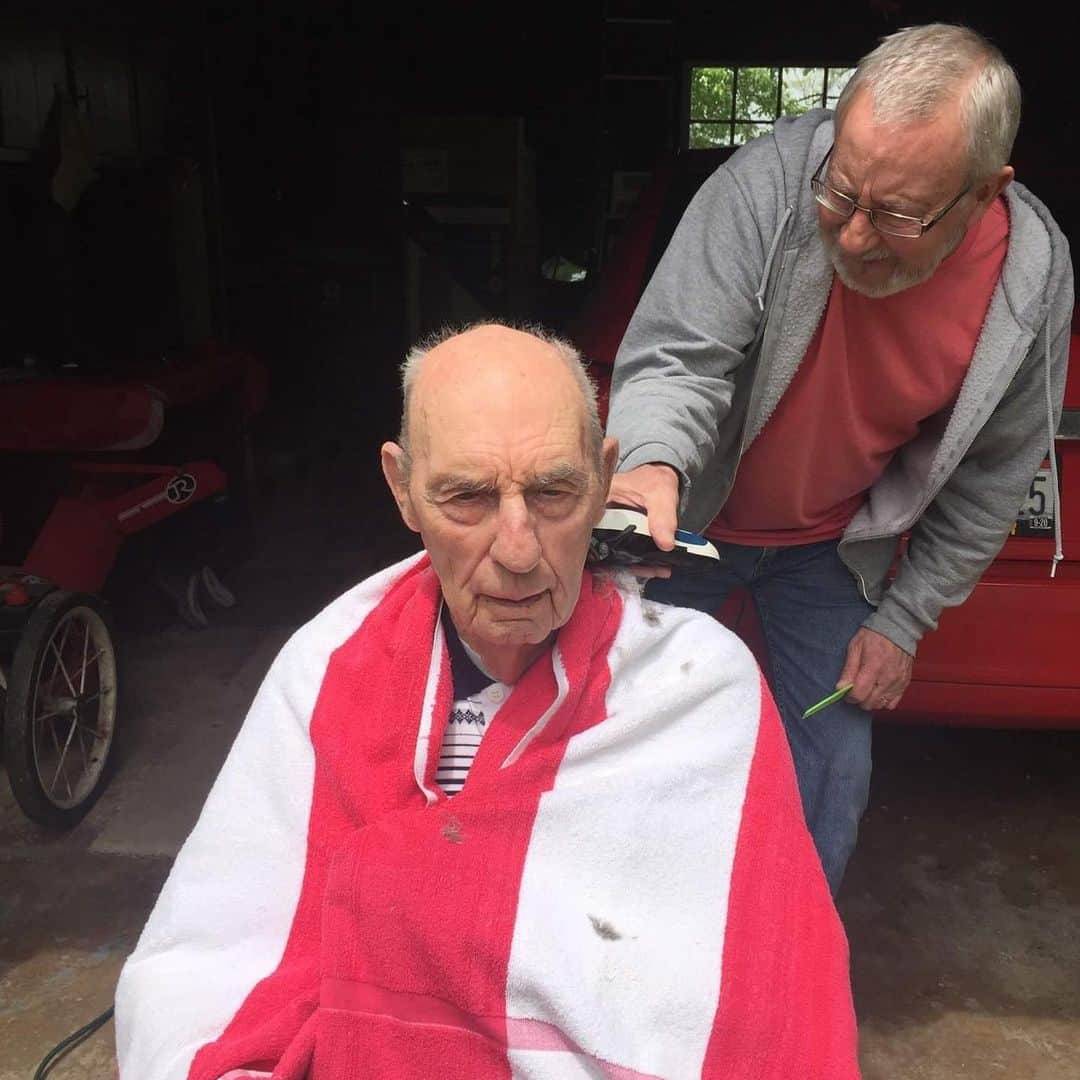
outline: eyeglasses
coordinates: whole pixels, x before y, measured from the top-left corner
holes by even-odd
[[[922,218],[863,206],[847,195],[825,184],[820,178],[833,150],[831,146],[809,182],[817,202],[831,212],[846,219],[851,218],[857,209],[866,213],[872,226],[883,234],[907,238],[918,238],[931,228],[949,212],[971,188],[970,183],[943,208],[930,216]]]

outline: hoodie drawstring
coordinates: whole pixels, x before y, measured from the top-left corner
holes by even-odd
[[[755,295],[759,308],[763,313],[765,308],[764,299],[773,261],[786,227],[787,223],[793,212],[793,207],[789,204],[773,237],[767,255],[762,276],[759,283],[759,287]]]

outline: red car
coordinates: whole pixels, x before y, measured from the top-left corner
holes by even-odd
[[[899,708],[881,716],[892,720],[1003,727],[1080,728],[1080,308],[1074,321],[1063,413],[1055,444],[1061,492],[1056,506],[1047,460],[1035,478],[1011,536],[966,603],[943,611],[938,630],[921,641],[911,684]],[[698,186],[730,151],[688,153],[656,172],[624,224],[597,286],[570,335],[591,363],[600,386],[601,408],[605,414],[611,365],[632,312],[681,215]],[[753,606],[736,595],[716,614],[740,633],[761,655]],[[1051,579],[1054,514],[1061,515],[1064,558]]]

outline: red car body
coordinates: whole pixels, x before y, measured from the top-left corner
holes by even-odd
[[[937,631],[926,636],[920,645],[911,684],[898,709],[879,716],[895,721],[1001,727],[1080,728],[1080,309],[1074,320],[1063,415],[1055,444],[1061,493],[1055,510],[1061,517],[1064,559],[1050,577],[1055,542],[1043,519],[1032,536],[1030,519],[1020,523],[965,603],[943,611]],[[606,414],[611,367],[625,328],[656,262],[682,212],[697,186],[726,154],[692,153],[657,171],[619,234],[595,289],[571,334],[590,362],[600,388],[601,412]],[[716,615],[737,630],[764,660],[753,605],[736,595]],[[1033,511],[1051,487],[1044,477],[1031,488]]]

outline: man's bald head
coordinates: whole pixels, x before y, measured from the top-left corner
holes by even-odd
[[[420,383],[434,384],[435,393],[444,393],[448,388],[465,386],[479,409],[494,395],[513,389],[516,378],[560,378],[568,372],[580,398],[586,451],[598,472],[601,467],[603,430],[598,411],[596,387],[587,373],[580,353],[570,343],[542,329],[529,326],[516,327],[496,322],[476,323],[463,329],[445,328],[412,348],[401,367],[403,406],[399,443],[405,453],[403,464],[410,469],[416,440],[423,437],[423,417],[417,415],[417,390]]]

